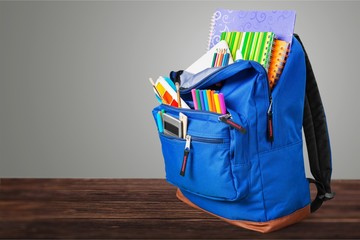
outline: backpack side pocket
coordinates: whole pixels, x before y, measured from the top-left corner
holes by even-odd
[[[248,179],[249,165],[247,160],[239,161],[239,149],[245,148],[246,146],[237,147],[244,144],[241,137],[247,136],[245,130],[246,126],[241,122],[236,122],[242,129],[241,131],[219,119],[220,114],[183,109],[174,108],[162,105],[153,111],[154,114],[160,110],[165,108],[165,112],[175,117],[181,112],[185,114],[188,118],[188,129],[186,139],[166,135],[162,133],[159,133],[165,165],[166,177],[167,181],[181,189],[203,197],[218,200],[234,201],[246,196],[248,192]],[[234,117],[239,120],[238,116]]]

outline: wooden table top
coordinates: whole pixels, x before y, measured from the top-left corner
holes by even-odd
[[[41,238],[52,239],[56,238],[127,239],[233,239],[237,238],[256,239],[287,239],[291,238],[310,239],[340,239],[360,238],[360,180],[334,180],[332,186],[337,195],[334,199],[323,204],[322,208],[305,220],[282,230],[267,234],[263,234],[240,228],[221,221],[217,218],[192,208],[178,200],[175,195],[176,188],[162,179],[0,179],[0,238]]]

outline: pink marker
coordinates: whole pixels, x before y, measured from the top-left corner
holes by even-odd
[[[219,93],[218,96],[220,104],[221,115],[222,114],[226,114],[226,107],[223,93]]]
[[[194,105],[194,109],[197,110],[198,110],[198,105],[196,95],[196,90],[194,89],[192,89],[191,92],[193,100]]]

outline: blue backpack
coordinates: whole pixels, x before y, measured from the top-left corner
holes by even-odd
[[[280,79],[272,92],[270,89],[267,74],[264,68],[257,62],[241,60],[224,67],[207,69],[197,74],[193,75],[181,71],[170,74],[173,80],[181,79],[181,98],[192,108],[191,89],[211,89],[215,87],[225,96],[227,113],[223,115],[211,112],[180,108],[162,104],[154,108],[152,112],[155,120],[159,111],[163,111],[169,115],[178,118],[180,112],[188,117],[187,135],[186,139],[159,133],[165,165],[166,180],[178,188],[176,195],[180,200],[191,206],[218,217],[227,222],[245,228],[261,232],[270,232],[300,221],[319,208],[323,202],[334,197],[330,187],[331,173],[331,152],[325,114],[316,81],[307,55],[298,36],[294,35],[290,53]],[[304,169],[302,129],[304,130],[312,175],[316,180],[306,178]],[[316,185],[318,192],[316,198],[311,202],[309,182]]]

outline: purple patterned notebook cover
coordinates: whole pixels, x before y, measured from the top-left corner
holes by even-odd
[[[209,38],[208,49],[210,49],[219,42],[221,33],[226,31],[228,32],[232,31],[247,32],[274,32],[278,40],[279,39],[291,43],[292,38],[294,31],[296,12],[291,10],[275,11],[249,11],[237,10],[217,9],[213,15]]]

